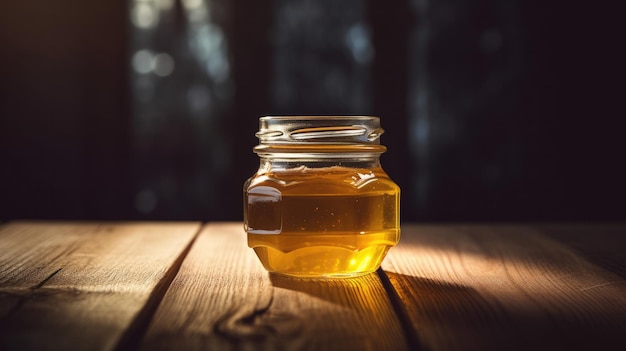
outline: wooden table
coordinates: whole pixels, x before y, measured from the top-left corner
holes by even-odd
[[[9,222],[0,226],[0,350],[190,350],[530,350],[537,349],[626,350],[626,224],[460,225],[403,225],[401,243],[392,249],[378,272],[356,279],[300,280],[268,275],[248,247],[241,223],[123,223],[27,222]]]

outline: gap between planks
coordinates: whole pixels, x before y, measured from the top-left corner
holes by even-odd
[[[377,269],[376,273],[381,282],[383,287],[386,291],[396,316],[401,324],[404,335],[407,345],[407,349],[413,351],[418,351],[423,349],[419,341],[419,336],[416,330],[412,326],[412,322],[410,317],[402,300],[402,299],[384,270],[381,267]]]
[[[0,349],[60,349],[71,346],[80,349],[112,350],[117,347],[124,348],[133,342],[131,336],[145,328],[185,256],[201,229],[201,223],[181,222],[176,223],[154,222],[98,222],[16,221],[0,226],[0,327]]]
[[[121,337],[115,349],[116,351],[135,350],[138,348],[157,309],[164,297],[172,282],[178,273],[183,262],[187,256],[202,230],[204,226],[200,225],[196,231],[188,244],[157,284],[148,299],[146,303]]]

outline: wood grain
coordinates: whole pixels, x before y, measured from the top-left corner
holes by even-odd
[[[590,262],[601,267],[626,279],[626,224],[614,223],[588,223],[580,224],[565,223],[561,224],[542,224],[535,226],[543,234],[570,247]]]
[[[385,273],[393,287],[403,315],[411,325],[414,335],[422,349],[435,350],[568,349],[622,349],[626,338],[626,283],[619,275],[589,261],[586,256],[567,245],[543,234],[536,227],[516,226],[413,225],[404,227],[400,245],[391,250],[383,265]]]
[[[25,349],[42,350],[61,349],[110,350],[122,346],[125,339],[141,326],[143,318],[150,318],[149,308],[161,299],[154,294],[168,286],[167,279],[173,278],[177,260],[181,260],[201,225],[193,223],[110,223],[98,224],[88,223],[14,222],[0,227],[0,350]]]
[[[377,274],[346,280],[302,280],[270,275],[264,270],[253,251],[247,247],[245,234],[240,223],[225,224],[208,224],[199,236],[158,309],[142,345],[142,350],[168,350],[172,349],[205,350],[405,350],[406,345],[401,326]]]

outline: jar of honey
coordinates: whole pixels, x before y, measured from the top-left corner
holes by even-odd
[[[382,130],[378,116],[269,116],[260,118],[259,143],[253,150],[260,158],[260,169],[244,184],[244,227],[247,233],[249,247],[253,248],[265,268],[272,273],[301,277],[349,277],[373,272],[379,267],[389,249],[398,243],[400,232],[399,209],[400,189],[382,169],[379,158],[387,148],[379,143]]]

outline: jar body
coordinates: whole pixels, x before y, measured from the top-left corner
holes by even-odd
[[[324,157],[323,153],[311,158],[310,153],[299,155],[296,151],[285,158],[280,158],[271,153],[261,156],[261,165],[257,173],[247,180],[244,186],[244,227],[248,236],[248,245],[255,251],[261,262],[268,271],[280,274],[301,277],[349,277],[373,272],[378,268],[390,248],[398,242],[400,235],[399,209],[400,201],[400,189],[383,170],[379,162],[379,154],[367,154],[357,160],[353,158]]]
[[[262,170],[246,182],[244,194],[244,221],[248,236],[248,245],[253,248],[266,269],[271,272],[303,277],[330,276],[351,276],[373,272],[379,267],[388,250],[398,242],[400,233],[399,218],[399,187],[379,168],[356,168],[339,166],[321,167],[300,166],[295,168]]]

